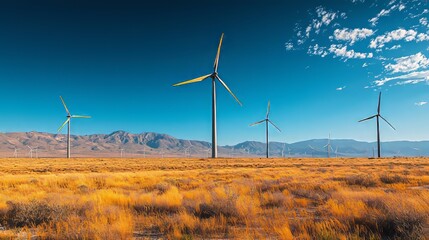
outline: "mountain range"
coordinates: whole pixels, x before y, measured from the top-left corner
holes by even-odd
[[[72,156],[77,157],[121,157],[121,151],[123,157],[207,157],[210,153],[211,143],[203,141],[178,139],[169,135],[150,132],[135,134],[122,131],[116,131],[109,134],[71,135]],[[66,153],[66,135],[37,132],[14,132],[12,133],[0,133],[0,157],[13,157],[15,150],[18,157],[29,157],[31,147],[33,157],[63,157]],[[325,147],[328,141],[327,139],[314,139],[292,143],[270,142],[270,157],[327,157],[327,151]],[[331,142],[330,157],[372,157],[376,148],[376,142],[365,142],[347,139],[332,139]],[[394,141],[382,143],[382,156],[429,156],[429,141]],[[224,157],[263,157],[265,153],[265,143],[254,141],[246,141],[235,145],[219,146],[219,156]]]

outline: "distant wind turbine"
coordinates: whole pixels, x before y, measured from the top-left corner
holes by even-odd
[[[337,159],[338,157],[338,146],[337,146],[335,151],[336,157]]]
[[[269,158],[269,138],[268,129],[269,125],[268,123],[272,124],[280,133],[281,131],[270,119],[269,121],[270,107],[270,101],[268,101],[268,103],[266,117],[265,119],[251,124],[249,125],[252,126],[257,125],[262,123],[265,122],[266,126],[266,158]]]
[[[33,148],[29,146],[27,146],[30,150],[29,149],[29,154],[30,158],[33,158]]]
[[[17,158],[18,156],[18,148],[16,147],[14,147],[14,155],[13,153],[14,158]]]
[[[330,153],[331,149],[333,151],[330,141],[330,135],[329,133],[328,141],[326,145],[323,147],[327,149],[327,157],[330,158]]]
[[[217,71],[218,67],[220,52],[221,47],[224,34],[222,33],[218,47],[216,57],[214,63],[214,67],[213,73],[206,75],[193,79],[175,84],[172,86],[178,86],[193,83],[200,82],[208,78],[212,78],[212,158],[217,158],[217,135],[216,112],[216,80],[218,80],[240,105],[242,105],[240,101],[238,99],[230,89],[225,83],[219,76]]]
[[[34,148],[35,152],[35,157],[38,158],[38,146],[37,146]]]
[[[60,98],[65,109],[67,113],[66,120],[59,128],[58,131],[59,133],[67,123],[68,127],[67,136],[67,158],[70,158],[71,154],[70,149],[70,129],[71,119],[74,118],[91,118],[90,116],[72,115],[71,114],[66,105],[65,102],[61,96],[60,97]]]
[[[381,150],[380,141],[379,118],[383,119],[393,130],[397,130],[393,127],[393,125],[388,122],[380,113],[381,101],[381,91],[379,94],[378,106],[377,110],[377,114],[361,120],[357,122],[361,122],[369,120],[373,118],[376,118],[377,128],[377,144],[378,150],[377,148],[378,158],[382,157],[381,156]]]
[[[123,158],[123,154],[124,150],[123,148],[118,149],[120,150],[120,158]]]

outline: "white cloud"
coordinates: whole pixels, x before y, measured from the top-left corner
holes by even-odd
[[[397,44],[399,45],[395,45],[390,48],[385,48],[388,50],[395,50],[401,48],[401,45]]]
[[[346,87],[347,86],[344,86],[336,88],[337,91],[341,91],[345,89]]]
[[[372,58],[373,57],[373,53],[366,53],[356,52],[353,50],[347,50],[347,46],[344,46],[340,44],[336,45],[337,44],[332,44],[329,49],[329,52],[334,54],[337,57],[339,57],[347,59],[357,58],[358,59]]]
[[[393,73],[404,73],[413,71],[417,70],[421,68],[426,68],[429,64],[429,60],[426,58],[427,57],[420,52],[416,54],[404,57],[396,58],[395,60],[396,64],[388,64],[384,67],[387,71],[391,71]]]
[[[417,32],[413,30],[407,30],[400,28],[401,29],[394,30],[385,34],[378,36],[374,39],[371,40],[369,47],[372,48],[380,48],[384,47],[385,44],[390,42],[393,41],[404,40],[408,42],[411,41],[416,40]]]
[[[394,5],[395,1],[391,1],[388,5],[391,5],[391,7],[387,9],[383,9],[374,17],[368,20],[371,24],[372,26],[376,26],[377,25],[380,18],[387,16],[393,11],[397,10],[401,11],[405,9],[406,7],[403,3]]]
[[[374,31],[370,29],[364,28],[358,29],[360,28],[351,29],[346,28],[342,29],[336,29],[334,32],[334,38],[337,40],[347,41],[351,43],[349,44],[352,45],[357,41],[361,40],[373,35]]]
[[[380,18],[385,16],[389,15],[391,11],[395,9],[397,6],[398,5],[393,5],[391,8],[387,9],[383,9],[374,17],[368,20],[371,24],[372,26],[376,26]]]
[[[288,50],[289,51],[294,49],[294,47],[293,43],[289,42],[285,43],[285,47],[287,51]]]
[[[368,63],[365,63],[361,66],[364,68],[368,66]]]
[[[414,80],[409,80],[397,82],[395,85],[400,85],[417,84],[421,82],[425,82],[427,80],[421,79],[418,79]]]
[[[310,46],[308,49],[307,53],[311,55],[317,55],[323,57],[327,56],[328,54],[327,50],[326,52],[326,47],[321,47],[317,44],[313,45],[315,46]]]
[[[428,13],[429,13],[429,10],[427,9],[425,9],[421,12],[423,13],[417,14],[410,14],[411,19],[412,18],[415,18],[420,17]]]
[[[429,84],[429,70],[424,71],[414,72],[398,76],[388,78],[384,78],[379,80],[374,81],[375,86],[382,86],[388,82],[393,81],[402,81],[397,85],[414,84],[422,82],[428,82]]]
[[[423,101],[419,102],[416,102],[415,105],[418,106],[422,106],[427,104],[429,102]]]
[[[424,18],[422,18],[419,20],[420,24],[424,26],[428,26],[428,20],[425,16]]]
[[[419,33],[417,36],[416,41],[419,42],[424,41],[428,41],[429,39],[429,35],[428,35],[424,33]]]
[[[343,18],[347,17],[344,15],[346,14],[340,14],[337,12],[330,11],[321,6],[320,6],[316,8],[316,11],[317,17],[313,19],[311,23],[307,26],[305,30],[305,34],[306,38],[310,37],[311,32],[314,32],[315,34],[319,34],[322,27],[330,25],[334,20],[340,16]]]

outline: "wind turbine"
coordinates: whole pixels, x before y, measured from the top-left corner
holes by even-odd
[[[330,157],[330,151],[332,150],[333,151],[332,147],[330,143],[330,135],[329,133],[328,142],[328,143],[323,147],[327,149],[327,155],[329,159]]]
[[[60,98],[65,109],[67,113],[66,120],[59,128],[58,131],[59,133],[67,123],[68,127],[67,136],[67,158],[70,158],[71,153],[70,150],[70,129],[71,119],[74,118],[91,118],[90,116],[72,115],[71,114],[66,105],[65,102],[61,96],[60,97]]]
[[[15,145],[14,150],[14,155],[13,153],[14,158],[17,158],[18,156],[18,149]]]
[[[216,81],[217,79],[241,106],[242,104],[225,83],[219,76],[217,71],[218,67],[220,52],[221,47],[224,34],[222,33],[218,47],[216,56],[214,62],[213,73],[209,74],[193,79],[175,84],[172,86],[179,86],[192,83],[200,82],[208,78],[212,78],[212,158],[217,158],[217,137],[216,114]]]
[[[338,157],[338,146],[337,146],[335,151],[336,157],[337,159]]]
[[[270,119],[269,121],[270,107],[270,101],[268,101],[268,103],[266,117],[265,119],[251,124],[249,125],[252,126],[257,125],[262,123],[265,122],[266,126],[266,158],[269,158],[269,139],[268,128],[269,124],[268,123],[272,124],[280,133],[281,131]]]
[[[29,149],[29,154],[30,158],[33,158],[33,148],[29,146],[27,146],[30,150]]]
[[[123,148],[118,149],[120,150],[120,158],[123,158],[123,154],[124,150]]]
[[[377,110],[377,114],[361,120],[357,122],[361,122],[369,120],[373,118],[376,118],[377,128],[377,144],[378,150],[377,148],[378,158],[382,157],[381,156],[380,138],[379,122],[379,118],[383,119],[393,130],[397,130],[393,127],[393,125],[388,122],[380,113],[381,101],[381,91],[379,94],[378,106]]]
[[[317,150],[310,145],[308,145],[309,147],[312,151],[312,157],[314,157],[314,152],[317,151]]]
[[[285,156],[284,151],[285,153],[285,147],[286,143],[283,143],[283,146],[281,154],[282,158],[286,157]]]
[[[207,158],[209,158],[209,153],[211,149],[209,148],[205,150],[203,150],[207,152]]]
[[[37,146],[34,148],[35,152],[35,157],[38,158],[38,146]]]

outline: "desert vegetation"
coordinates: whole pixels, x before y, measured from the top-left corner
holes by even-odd
[[[424,239],[429,237],[428,223],[429,215],[429,160],[424,158],[366,159],[297,159],[152,159],[10,159],[0,159],[0,239],[160,239],[235,239]]]

